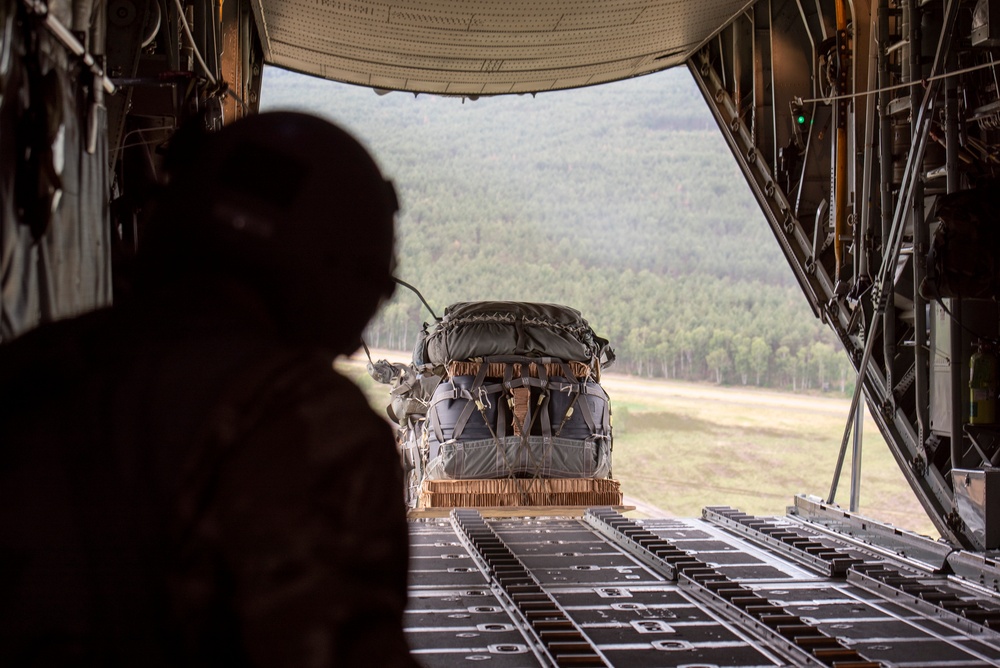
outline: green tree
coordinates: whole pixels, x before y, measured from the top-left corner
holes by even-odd
[[[715,374],[715,382],[720,385],[723,381],[723,373],[731,367],[731,362],[729,354],[727,350],[718,346],[712,350],[707,356],[705,361],[708,366]]]
[[[759,387],[762,383],[762,376],[766,376],[770,365],[772,354],[771,346],[766,342],[764,338],[757,336],[752,339],[750,352],[751,368],[755,375],[755,384]]]
[[[753,368],[752,364],[751,345],[752,339],[748,336],[741,333],[738,333],[733,336],[732,343],[732,356],[733,366],[740,379],[741,385],[747,385],[749,381],[749,376]]]

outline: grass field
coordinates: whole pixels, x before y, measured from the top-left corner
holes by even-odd
[[[655,381],[608,373],[602,381],[612,400],[614,436],[614,477],[621,481],[625,495],[679,517],[699,516],[703,506],[728,505],[756,515],[783,515],[797,492],[824,497],[829,493],[833,472],[850,405],[846,399],[667,381]],[[864,427],[860,513],[908,529],[937,537],[936,531],[909,487],[870,417]],[[363,361],[354,360],[337,364],[363,387],[378,411],[383,414],[388,395],[387,386],[374,383],[365,372]],[[850,491],[850,452],[848,453],[836,501],[847,508]]]

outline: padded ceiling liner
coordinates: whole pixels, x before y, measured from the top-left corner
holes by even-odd
[[[398,1],[340,0],[252,0],[268,63],[333,80],[384,89],[468,96],[536,92],[584,86],[637,76],[678,65],[755,0],[402,0]]]

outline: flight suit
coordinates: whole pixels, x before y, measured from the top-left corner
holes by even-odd
[[[357,387],[331,369],[329,354],[284,346],[264,321],[210,298],[202,304],[111,309],[42,328],[0,348],[0,665],[199,666],[412,666],[400,624],[406,596],[407,538],[401,471],[389,425],[376,416]]]

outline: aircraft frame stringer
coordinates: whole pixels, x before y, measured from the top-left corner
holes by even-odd
[[[956,24],[957,4],[902,2],[896,8],[882,3],[790,0],[762,0],[732,22],[688,60],[688,66],[815,315],[833,329],[860,375],[866,404],[895,459],[941,536],[958,546],[982,548],[981,541],[957,514],[951,473],[983,452],[961,432],[962,401],[941,396],[940,387],[950,375],[953,388],[967,369],[967,349],[955,344],[943,372],[942,354],[935,358],[931,342],[943,334],[931,321],[939,305],[919,296],[930,239],[935,200],[942,192],[926,167],[937,158],[923,156],[928,136],[942,117],[944,86],[932,80],[929,86],[916,72],[927,75],[931,64],[953,59],[951,32],[965,30]],[[854,411],[848,422],[829,500],[834,501]],[[921,59],[913,31],[922,23],[925,56]],[[988,321],[989,306],[978,306],[975,311]],[[903,145],[899,135],[912,132],[912,140]],[[911,86],[884,86],[902,79]],[[960,428],[941,424],[941,415]],[[939,424],[930,424],[936,410]]]

